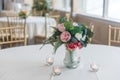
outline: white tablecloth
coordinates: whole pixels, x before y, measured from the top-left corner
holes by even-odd
[[[75,69],[68,69],[64,67],[63,62],[65,51],[64,47],[62,46],[57,50],[56,55],[54,55],[55,60],[53,66],[57,66],[61,67],[62,73],[60,76],[56,76],[52,79],[55,80],[120,80],[120,61],[120,48],[118,47],[112,47],[101,45],[88,45],[87,47],[80,50],[79,49],[79,54],[80,58],[81,58],[79,67]],[[40,51],[39,49],[41,45],[32,45],[34,46],[16,47],[18,48],[5,49],[0,51],[0,80],[50,80],[50,75],[52,71],[52,66],[46,66],[46,58],[52,55],[53,47],[49,45],[44,46]],[[91,72],[90,69],[90,64],[94,62],[100,66],[100,68],[98,72]]]
[[[28,38],[29,42],[29,44],[33,44],[34,40],[33,42],[34,35],[45,35],[45,17],[37,17],[33,16],[35,17],[31,16],[29,17],[28,17],[26,21],[28,29],[29,40]],[[47,29],[48,33],[47,31],[47,36],[49,36],[52,30],[52,28],[50,27],[55,26],[56,26],[56,22],[55,19],[51,18],[47,18]],[[0,22],[7,22],[7,18],[5,17],[0,17]]]

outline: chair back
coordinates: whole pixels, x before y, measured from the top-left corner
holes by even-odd
[[[68,22],[70,19],[70,13],[66,13],[65,15],[67,19]]]
[[[45,27],[43,29],[43,35],[36,35],[34,36],[35,40],[34,39],[35,43],[35,44],[39,42],[39,43],[43,43],[47,38],[48,30],[48,16],[50,15],[46,14],[45,17]]]
[[[109,28],[108,39],[108,45],[111,46],[111,43],[119,43],[120,45],[120,28],[118,27],[113,27],[110,25],[109,24]]]
[[[56,27],[57,23],[57,20],[59,23],[59,19],[60,15],[53,15],[53,16],[46,14],[45,19],[45,37],[48,38],[50,37],[54,29],[52,28],[55,27]],[[51,23],[53,24],[49,23],[49,19],[53,19],[52,18],[56,20],[55,21],[56,23]]]
[[[9,16],[18,16],[18,12],[10,10],[4,10],[0,12],[0,16],[4,17]]]
[[[24,43],[25,46],[27,43],[27,32],[26,23],[26,19],[22,19],[18,17],[7,17],[8,21],[8,26],[6,27],[0,27],[0,45],[5,44],[21,43]]]
[[[14,11],[10,11],[12,12],[6,13],[6,16],[20,16],[18,15],[19,13]]]
[[[90,22],[89,28],[93,33],[94,31],[94,25],[91,23]],[[90,38],[90,42],[92,42],[93,38]]]
[[[56,21],[58,25],[59,21],[60,15],[58,14],[56,15],[49,15],[50,18],[54,18]]]

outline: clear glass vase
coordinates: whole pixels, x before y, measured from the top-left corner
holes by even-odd
[[[64,61],[64,64],[67,68],[74,69],[78,67],[80,62],[80,58],[77,54],[77,49],[73,50],[75,51],[70,51],[67,49],[66,49]]]

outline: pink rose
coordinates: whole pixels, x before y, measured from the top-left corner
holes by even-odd
[[[68,42],[71,38],[71,34],[67,31],[65,31],[61,33],[60,38],[62,42]]]
[[[59,23],[57,27],[60,32],[66,31],[65,30],[64,23],[60,24]]]
[[[77,44],[77,45],[80,50],[83,46],[79,41]]]
[[[68,44],[67,48],[68,46],[68,50],[72,51],[76,49],[77,47],[76,43],[72,43]]]

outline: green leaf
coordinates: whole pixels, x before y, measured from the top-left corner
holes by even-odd
[[[71,41],[73,42],[77,42],[78,40],[74,37],[72,37]]]
[[[86,29],[86,25],[82,24],[81,25],[82,30]]]
[[[88,29],[87,30],[87,34],[89,38],[93,37],[93,35],[94,33],[90,31],[92,30]]]
[[[63,42],[59,41],[55,43],[54,48],[54,53],[56,53],[56,51],[58,48],[59,47],[63,44],[61,43]]]
[[[80,41],[85,48],[87,45],[87,43],[81,40]]]
[[[61,34],[61,32],[57,30],[56,30],[53,35],[54,38],[55,36],[55,38]]]
[[[57,31],[57,28],[55,27],[51,27],[56,31]]]
[[[66,22],[68,21],[64,22],[64,25],[67,31],[69,31],[73,29],[74,29],[74,25],[73,27],[72,22]]]
[[[71,31],[70,29],[71,34],[75,35],[77,33],[82,33],[82,30],[78,27],[74,27]]]
[[[66,17],[62,17],[59,19],[59,23],[63,23],[67,21]]]

